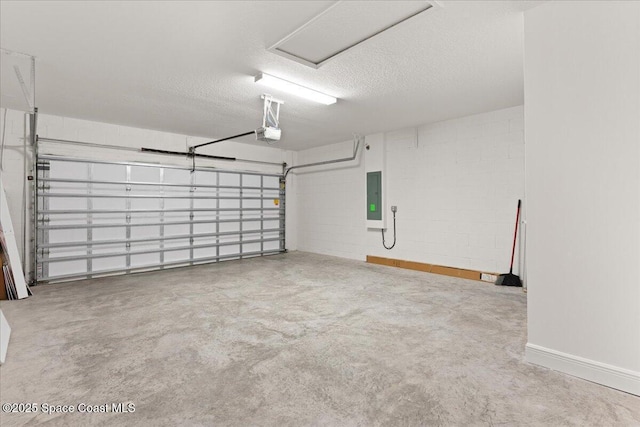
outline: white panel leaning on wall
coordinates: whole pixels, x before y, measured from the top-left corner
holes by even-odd
[[[2,259],[6,261],[2,266],[2,272],[7,292],[8,299],[22,299],[30,296],[30,291],[26,282],[21,262],[14,231],[10,215],[3,183],[0,172],[0,244],[3,255]]]

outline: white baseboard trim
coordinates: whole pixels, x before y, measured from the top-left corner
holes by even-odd
[[[525,350],[525,361],[535,364],[613,388],[636,395],[640,396],[640,372],[637,372],[554,350],[533,344],[527,343]]]

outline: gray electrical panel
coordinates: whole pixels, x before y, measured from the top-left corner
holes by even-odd
[[[367,220],[382,220],[382,186],[381,171],[367,172]]]

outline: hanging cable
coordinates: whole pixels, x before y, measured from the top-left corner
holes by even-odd
[[[388,250],[389,250],[393,249],[396,243],[396,213],[397,209],[394,209],[395,207],[396,206],[392,207],[393,217],[393,244],[389,247],[386,246],[385,241],[385,236],[384,229],[381,230],[383,247]]]

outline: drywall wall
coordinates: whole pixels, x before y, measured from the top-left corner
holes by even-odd
[[[640,2],[548,2],[525,13],[525,91],[528,290],[528,333],[527,360],[640,395]]]
[[[389,252],[382,247],[380,230],[366,230],[366,179],[365,174],[366,150],[351,164],[297,171],[298,183],[297,195],[299,203],[298,246],[301,250],[364,260],[367,254],[493,272],[507,272],[509,264],[517,200],[524,197],[524,169],[523,110],[520,106],[384,134],[385,154],[387,229],[387,244],[391,244],[393,227],[389,208],[393,205],[398,206],[397,221],[397,245]],[[303,163],[348,156],[352,145],[348,142],[299,152],[298,160]],[[514,271],[521,271],[517,264]]]
[[[209,141],[207,139],[156,131],[62,117],[43,114],[39,114],[37,134],[42,138],[51,138],[136,148],[145,147],[168,150],[185,151],[187,146]],[[2,174],[12,219],[18,240],[18,245],[21,255],[25,245],[25,263],[28,277],[31,271],[30,234],[32,214],[31,209],[30,187],[27,185],[26,209],[26,221],[23,220],[23,186],[27,175],[32,173],[32,147],[26,148],[28,174],[24,171],[23,164],[25,149],[23,145],[24,139],[28,137],[28,118],[23,112],[7,110],[6,123],[4,117],[5,110],[1,109],[1,113],[5,144]],[[136,161],[190,166],[190,160],[179,157],[139,153],[128,151],[105,149],[48,143],[43,141],[39,145],[40,154],[54,154],[93,159],[97,158],[112,161]],[[228,141],[199,149],[202,154],[211,154],[259,161],[290,164],[295,161],[296,153],[280,149],[275,146],[259,146]],[[277,166],[243,162],[213,161],[206,159],[197,159],[197,165],[212,166],[222,169],[259,171],[269,173],[282,173],[282,166]],[[287,249],[296,250],[296,210],[295,191],[291,190],[287,199]],[[290,176],[287,183],[293,188],[295,184],[295,176]],[[26,245],[21,241],[26,222]]]

